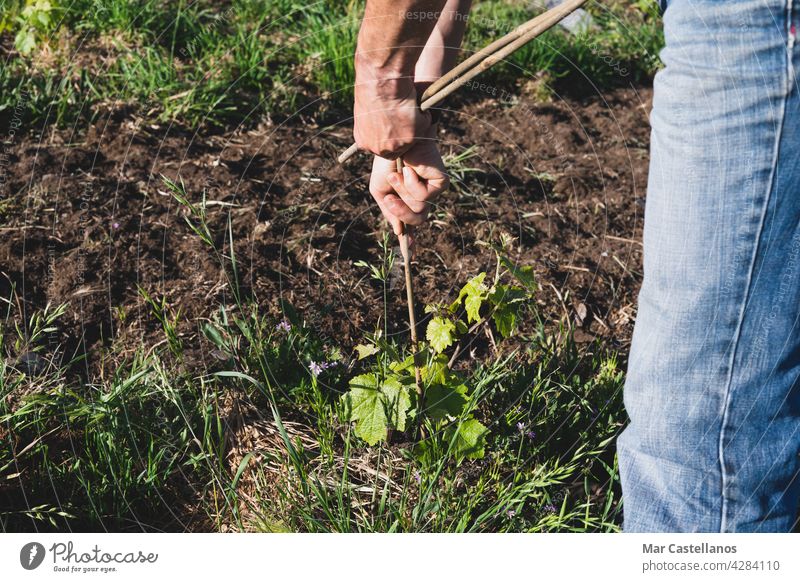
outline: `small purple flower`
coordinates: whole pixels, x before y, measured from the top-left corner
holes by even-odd
[[[422,482],[421,481],[421,476],[419,472],[420,471],[415,471],[414,474],[414,480],[418,483]]]
[[[309,369],[315,377],[319,376],[323,371],[328,369],[339,364],[335,361],[329,362],[322,362],[318,363],[312,360],[309,365]]]
[[[522,433],[523,432],[525,431],[525,424],[521,422],[518,422],[516,425],[517,430]]]
[[[510,519],[515,517],[517,513],[515,510],[509,509],[506,513],[508,517]]]
[[[281,331],[289,332],[291,329],[291,324],[285,319],[276,325],[276,330],[279,331],[283,330]]]
[[[544,506],[544,508],[545,512],[550,513],[556,513],[557,510],[555,506],[551,504],[548,504]]]
[[[116,222],[115,221],[112,225],[112,228],[116,230],[117,229],[120,227],[120,223]]]
[[[536,436],[536,432],[531,430],[527,432],[526,435],[530,440],[535,440]]]

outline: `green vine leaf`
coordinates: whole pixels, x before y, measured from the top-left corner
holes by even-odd
[[[440,433],[420,441],[413,449],[414,454],[420,459],[429,461],[437,455],[437,451],[449,449],[451,455],[459,462],[465,459],[481,459],[485,454],[486,437],[489,430],[477,420],[470,418],[460,423],[452,423]]]
[[[456,329],[455,325],[452,321],[439,317],[435,317],[428,324],[426,332],[426,337],[435,352],[440,353],[453,344],[454,340],[454,333]]]
[[[463,299],[468,321],[472,323],[480,320],[479,312],[482,304],[486,297],[488,289],[484,281],[487,273],[483,272],[468,281],[466,285],[462,288],[456,301],[451,307],[452,311]]]
[[[503,255],[500,255],[499,258],[501,262],[518,281],[527,289],[532,292],[536,290],[536,284],[535,277],[532,266],[524,266],[520,267]]]
[[[343,396],[349,415],[349,420],[356,422],[355,433],[370,445],[374,445],[387,438],[389,428],[404,430],[408,411],[411,405],[411,400],[408,388],[399,382],[397,378],[389,376],[381,384],[375,374],[364,374],[354,378],[349,382],[351,391]]]
[[[19,30],[15,38],[15,45],[20,54],[26,56],[32,52],[36,45],[36,41],[33,29],[25,27]]]
[[[516,313],[505,305],[503,308],[498,309],[493,313],[492,317],[498,330],[503,337],[506,338],[510,337],[516,327]]]
[[[414,355],[409,355],[404,359],[400,361],[392,361],[389,365],[389,369],[396,374],[402,374],[404,373],[413,374],[414,366]],[[425,356],[424,355],[419,357],[421,358]]]
[[[449,440],[454,438],[452,451],[458,458],[478,459],[483,457],[485,453],[485,442],[488,429],[478,421],[474,419],[468,419],[457,425],[451,425],[445,432],[445,438]]]
[[[468,295],[465,299],[464,303],[467,315],[468,323],[474,323],[480,320],[479,310],[483,302],[483,297],[478,295]]]
[[[449,417],[457,417],[462,413],[467,401],[466,397],[467,387],[463,384],[452,386],[444,384],[434,384],[427,389],[425,393],[425,412],[432,418],[437,419],[441,419]]]
[[[372,344],[359,344],[355,346],[358,356],[358,360],[377,354],[380,350],[376,345]]]
[[[448,365],[448,357],[444,354],[437,354],[431,358],[428,364],[422,368],[421,373],[422,380],[427,384],[446,384],[448,381],[448,376],[450,372]]]
[[[494,306],[492,314],[492,318],[500,334],[505,338],[510,337],[516,329],[520,303],[525,298],[525,294],[524,290],[518,287],[498,284],[489,296],[489,300]]]

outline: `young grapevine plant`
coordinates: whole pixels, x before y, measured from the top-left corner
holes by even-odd
[[[349,380],[349,391],[342,396],[345,417],[354,424],[355,434],[371,445],[388,440],[392,431],[407,431],[414,425],[424,425],[429,436],[418,443],[414,450],[423,456],[431,447],[446,443],[455,458],[481,458],[488,430],[474,415],[475,405],[467,378],[452,367],[465,343],[471,335],[485,325],[491,325],[505,339],[517,330],[521,310],[537,289],[531,267],[518,267],[496,248],[497,262],[494,278],[487,281],[487,272],[482,272],[467,282],[451,305],[428,305],[424,311],[432,315],[426,326],[425,341],[421,342],[416,355],[403,356],[397,347],[377,336],[356,348],[360,360],[371,360],[368,371]],[[415,357],[421,369],[422,389],[419,394],[415,387]]]

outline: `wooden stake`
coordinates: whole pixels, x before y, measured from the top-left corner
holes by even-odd
[[[420,409],[422,409],[423,401],[423,393],[421,377],[421,372],[418,361],[418,341],[413,286],[413,282],[411,270],[411,261],[407,228],[405,224],[401,222],[401,231],[398,236],[399,240],[401,253],[404,263],[405,281],[408,309],[412,351],[414,364],[415,378],[416,389],[420,400]],[[403,163],[402,158],[397,158],[396,165],[397,169],[402,175]]]

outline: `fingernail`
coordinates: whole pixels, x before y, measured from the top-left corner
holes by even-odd
[[[394,186],[398,184],[399,183],[399,179],[396,173],[391,173],[387,175],[387,181],[388,181],[390,185]]]
[[[403,172],[403,174],[406,179],[410,179],[412,177],[411,172],[411,168],[404,166],[402,170]]]

